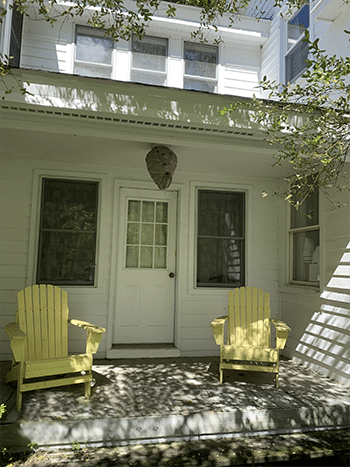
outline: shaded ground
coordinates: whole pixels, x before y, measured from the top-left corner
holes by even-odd
[[[73,466],[105,467],[110,466],[131,466],[158,467],[223,466],[261,465],[282,466],[349,466],[350,452],[350,430],[345,430],[287,435],[276,435],[227,439],[216,439],[189,441],[181,441],[172,443],[96,448],[83,447],[79,445],[73,445],[70,450],[42,451],[13,455],[5,454],[2,459],[4,466],[9,465],[13,467],[50,467],[58,465]]]
[[[230,371],[225,372],[225,383],[220,385],[218,378],[218,358],[183,358],[120,360],[95,360],[93,367],[94,385],[90,402],[83,398],[82,384],[28,392],[23,394],[23,407],[19,417],[21,421],[48,420],[80,420],[154,416],[183,415],[205,412],[234,412],[238,410],[270,410],[305,407],[310,409],[321,406],[339,404],[350,405],[350,388],[321,375],[290,360],[282,360],[280,364],[280,380],[279,389],[274,388],[274,375],[266,373]],[[4,400],[5,391],[9,391],[10,385],[3,384],[1,388],[1,402],[5,402],[9,412],[14,404],[14,388],[12,388],[12,402]],[[1,373],[5,376],[10,363],[1,361]],[[11,422],[15,420],[5,414],[3,421]],[[334,419],[334,427],[338,423]],[[19,416],[13,412],[13,417]]]

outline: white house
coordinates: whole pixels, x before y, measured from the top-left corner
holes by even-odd
[[[297,79],[303,69],[304,45],[299,39],[304,28],[296,26],[296,16],[300,14],[312,38],[321,37],[320,45],[332,53],[349,55],[350,47],[342,31],[350,28],[350,9],[340,0],[311,1],[309,9],[282,18],[267,1],[254,0],[230,29],[228,18],[221,19],[218,33],[210,32],[207,45],[190,40],[198,21],[198,8],[178,5],[176,19],[165,18],[166,3],[154,17],[143,40],[113,42],[88,25],[88,10],[82,17],[59,20],[52,26],[38,19],[34,6],[24,18],[9,10],[1,29],[1,52],[12,56],[16,66],[1,84],[1,178],[1,316],[0,326],[1,360],[11,360],[10,346],[3,327],[14,318],[17,291],[37,282],[58,284],[69,292],[70,315],[108,328],[96,357],[105,358],[219,355],[209,322],[226,312],[228,289],[242,285],[256,286],[270,292],[273,317],[284,320],[292,329],[284,354],[342,382],[350,384],[350,192],[333,194],[348,207],[332,211],[321,193],[309,200],[316,215],[308,226],[301,213],[291,212],[287,203],[272,193],[284,186],[289,166],[272,167],[274,149],[265,142],[260,128],[253,124],[246,113],[222,117],[217,111],[239,99],[260,95],[257,84],[264,75],[280,81]],[[166,147],[177,155],[177,165],[170,187],[160,191],[147,170],[145,157],[154,147]],[[83,352],[84,336],[72,328],[69,343],[71,352]],[[266,19],[255,21],[255,7],[265,3]],[[17,85],[25,82],[29,93],[22,94]],[[219,45],[213,45],[218,34],[224,41]],[[14,86],[13,93],[5,95],[6,87]]]

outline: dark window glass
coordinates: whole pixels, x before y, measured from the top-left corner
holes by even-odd
[[[197,255],[197,286],[204,287],[236,287],[244,285],[245,269],[245,193],[200,190],[198,196],[198,232]]]
[[[49,283],[57,285],[94,285],[95,277],[96,236],[97,224],[98,182],[93,182],[59,180],[54,179],[43,179],[42,202],[40,226],[37,283]]]

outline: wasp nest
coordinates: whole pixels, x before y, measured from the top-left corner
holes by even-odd
[[[172,182],[172,178],[176,168],[177,164],[177,157],[175,153],[170,149],[163,146],[159,146],[154,148],[147,154],[146,158],[146,162],[147,168],[153,180],[159,189],[163,190],[168,188]]]

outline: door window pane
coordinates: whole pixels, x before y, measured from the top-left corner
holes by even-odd
[[[97,223],[98,182],[71,181],[52,179],[43,179],[42,202],[40,226],[38,256],[37,283],[50,283],[60,285],[94,285]]]
[[[286,82],[291,82],[300,76],[307,66],[306,61],[308,57],[309,50],[308,43],[303,41],[305,34],[305,30],[309,28],[309,4],[305,4],[288,22],[287,29],[287,54],[285,57],[285,64]]]
[[[128,200],[127,215],[126,240],[126,259],[125,264],[127,268],[166,268],[167,247],[168,241],[168,203],[143,200]]]
[[[198,229],[197,252],[197,287],[232,287],[245,285],[245,222],[244,218],[245,204],[245,193],[200,190],[198,196]]]

